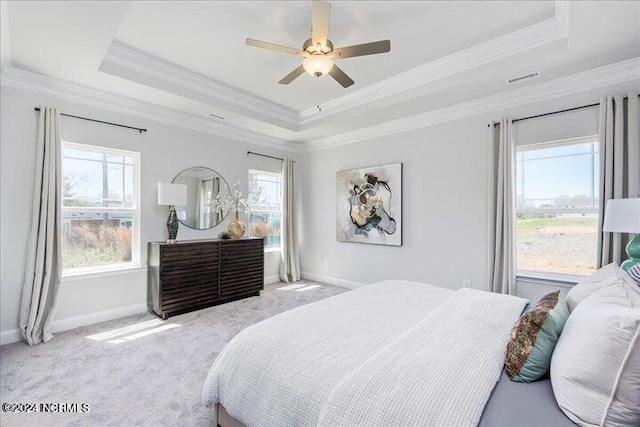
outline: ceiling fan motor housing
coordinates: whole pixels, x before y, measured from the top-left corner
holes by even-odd
[[[320,52],[318,52],[318,49],[313,45],[311,37],[304,42],[303,47],[303,51],[305,51],[312,54],[315,53],[320,53],[327,54],[332,52],[334,47],[332,42],[328,40],[327,38],[326,43],[324,48],[321,48]]]

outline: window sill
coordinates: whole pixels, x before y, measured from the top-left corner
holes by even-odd
[[[561,273],[551,273],[535,271],[517,270],[516,281],[519,282],[555,286],[568,287],[568,288],[572,287],[577,283],[585,278],[587,276]]]
[[[121,265],[105,267],[100,269],[95,268],[87,269],[76,269],[67,273],[63,273],[62,278],[63,283],[69,282],[82,281],[90,279],[107,277],[125,274],[132,274],[142,272],[146,272],[147,268],[146,266],[142,266],[135,264],[127,264],[125,265]]]
[[[280,253],[281,251],[281,247],[274,247],[270,248],[265,248],[264,250],[265,254],[270,253]]]

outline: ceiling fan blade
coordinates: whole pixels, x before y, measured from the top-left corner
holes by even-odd
[[[390,51],[390,40],[382,40],[380,41],[374,42],[339,48],[335,49],[334,52],[335,57],[341,59],[376,54],[385,53]]]
[[[283,53],[295,55],[303,55],[301,50],[263,41],[247,38],[246,41],[246,45],[270,50],[277,51]]]
[[[279,84],[288,84],[292,82],[295,79],[304,73],[305,71],[304,67],[301,65],[295,69],[279,81]]]
[[[345,88],[350,86],[355,83],[344,71],[334,64],[332,68],[329,72],[329,75],[334,78],[337,82]]]
[[[330,3],[314,0],[312,3],[312,43],[314,47],[320,44],[323,50],[326,49],[331,11],[331,7]]]

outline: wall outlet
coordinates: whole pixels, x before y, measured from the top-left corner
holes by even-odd
[[[464,288],[471,288],[472,282],[470,279],[463,279],[462,283]]]

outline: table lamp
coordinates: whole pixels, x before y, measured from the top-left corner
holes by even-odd
[[[620,265],[625,271],[633,266],[640,263],[640,233],[640,203],[640,198],[628,198],[626,199],[611,199],[607,201],[603,227],[603,232],[613,232],[637,234],[626,246],[626,251],[629,258]]]
[[[175,208],[176,205],[185,205],[187,197],[187,185],[170,183],[158,183],[158,205],[166,205],[170,206],[168,219],[167,222],[167,232],[168,238],[167,243],[175,243],[176,241],[179,224]]]

